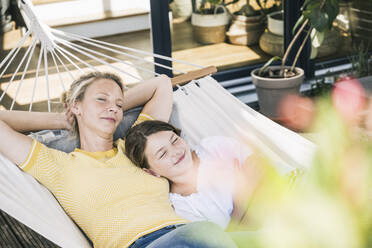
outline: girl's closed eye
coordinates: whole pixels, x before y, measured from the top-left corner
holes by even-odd
[[[98,97],[97,100],[100,101],[104,102],[106,99],[101,97]]]
[[[118,107],[122,109],[124,107],[120,104],[117,104],[117,108]]]
[[[177,143],[178,139],[178,137],[177,137],[172,141],[172,145],[173,144]]]
[[[166,154],[166,152],[167,151],[163,152],[159,158],[160,159],[164,158]]]

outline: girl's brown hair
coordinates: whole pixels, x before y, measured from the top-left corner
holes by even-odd
[[[144,152],[146,147],[147,141],[147,137],[155,133],[163,131],[171,131],[180,136],[181,130],[176,128],[170,124],[162,121],[154,120],[149,121],[145,121],[137,125],[130,128],[125,138],[125,152],[128,158],[137,166],[141,168],[145,168],[149,169],[149,164]]]
[[[88,74],[83,75],[74,81],[71,85],[69,90],[63,93],[61,97],[61,102],[65,104],[65,108],[69,108],[76,102],[83,101],[84,97],[87,87],[97,80],[102,79],[108,79],[114,81],[120,88],[123,93],[123,86],[121,78],[116,75],[112,73],[93,72]],[[79,132],[78,131],[78,126],[77,121],[75,116],[72,125],[72,131],[71,129],[72,134],[78,136]]]

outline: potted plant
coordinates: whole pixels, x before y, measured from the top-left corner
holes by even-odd
[[[230,22],[231,16],[226,7],[226,6],[237,2],[237,0],[230,1],[226,3],[225,0],[203,0],[199,1],[195,0],[192,0],[192,6],[193,12],[191,18],[191,23],[193,27],[193,31],[194,37],[199,43],[206,44],[220,43],[225,41],[226,36],[225,35],[227,26]]]
[[[226,34],[228,36],[229,40],[232,44],[241,45],[250,45],[257,44],[260,37],[263,32],[265,27],[264,20],[264,15],[262,10],[255,10],[252,6],[250,2],[252,0],[246,0],[246,4],[243,5],[240,10],[233,13],[233,19],[232,24]],[[256,2],[260,2],[260,0],[256,0]]]
[[[283,58],[278,57],[274,57],[267,62],[264,66],[251,72],[252,80],[256,87],[260,107],[260,111],[267,116],[274,119],[279,117],[277,109],[283,97],[290,94],[298,94],[299,90],[304,78],[304,71],[296,66],[297,61],[308,39],[311,37],[313,47],[319,47],[323,40],[325,35],[332,27],[333,22],[337,15],[339,10],[338,0],[306,0],[301,8],[302,12],[293,29],[295,34],[284,54]],[[292,65],[288,66],[286,64],[288,56],[297,41],[299,41],[301,34],[306,34],[297,51]],[[271,66],[272,61],[282,59],[282,64],[278,66]]]

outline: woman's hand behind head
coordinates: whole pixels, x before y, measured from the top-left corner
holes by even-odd
[[[71,130],[74,123],[75,117],[71,110],[71,108],[66,105],[65,106],[65,111],[63,112],[64,122],[63,120],[65,128],[65,129],[70,130]]]

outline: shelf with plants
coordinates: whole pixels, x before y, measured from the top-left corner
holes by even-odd
[[[195,63],[206,66],[213,64],[221,71],[247,66],[252,66],[263,63],[271,57],[268,54],[262,51],[258,45],[258,41],[266,26],[266,13],[276,10],[281,3],[281,0],[228,0],[224,1],[214,0],[207,0],[203,1],[193,1],[192,15],[189,20],[183,17],[183,22],[179,22],[179,18],[175,18],[172,24],[172,54],[174,58],[186,60],[191,60]],[[187,71],[193,69],[175,63],[174,66],[178,69]],[[207,23],[202,22],[205,17]],[[222,25],[211,26],[217,23]]]

